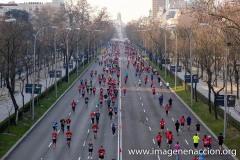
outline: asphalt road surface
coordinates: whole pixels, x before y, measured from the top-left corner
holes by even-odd
[[[174,155],[170,156],[161,154],[154,154],[153,152],[157,147],[155,136],[160,129],[159,122],[162,117],[166,123],[165,127],[172,131],[174,135],[173,145],[178,141],[182,149],[193,149],[193,143],[192,138],[195,133],[195,127],[197,120],[194,116],[174,94],[163,85],[163,89],[160,89],[155,76],[154,81],[154,85],[157,90],[155,98],[153,97],[150,86],[148,81],[147,85],[142,84],[142,87],[138,87],[138,79],[135,75],[135,69],[131,63],[130,68],[126,69],[127,59],[123,53],[124,49],[121,46],[121,56],[119,60],[121,69],[121,89],[126,86],[127,90],[126,97],[120,94],[117,103],[121,109],[118,117],[114,117],[113,120],[109,119],[107,107],[100,108],[100,128],[98,134],[97,139],[94,139],[91,127],[90,113],[95,110],[96,103],[99,93],[99,85],[96,77],[93,78],[93,83],[97,88],[96,96],[89,95],[89,103],[86,108],[83,98],[79,96],[77,87],[80,81],[77,81],[71,88],[57,103],[49,112],[29,134],[12,152],[5,160],[84,160],[88,159],[88,149],[87,144],[90,139],[93,139],[93,155],[94,160],[98,160],[98,150],[101,145],[106,150],[105,159],[108,160],[116,159],[123,160],[168,160],[176,159]],[[58,129],[57,147],[54,149],[51,142],[52,124],[53,121],[58,121],[63,118],[68,118],[72,119],[71,128],[73,135],[70,149],[66,144],[66,137],[60,130],[60,125]],[[179,136],[176,135],[175,122],[181,118],[181,116],[191,116],[192,120],[192,125],[190,130],[185,129],[181,131]],[[164,95],[164,103],[165,105],[170,97],[173,99],[173,105],[169,112],[168,116],[165,115],[165,111],[163,107],[159,105],[158,98],[160,94]],[[98,70],[98,74],[102,69],[96,62],[82,75],[81,79],[89,78],[91,70]],[[213,160],[217,159],[226,160],[234,159],[229,155],[208,155],[205,159]],[[145,149],[151,152],[148,154],[130,154],[130,150]],[[111,125],[112,121],[118,124],[117,135],[112,136]],[[194,155],[180,155],[180,159],[185,160],[189,160],[193,159]],[[163,135],[161,149],[167,149],[167,145],[165,135]],[[210,133],[201,125],[200,139],[204,134],[209,135]],[[73,99],[77,102],[76,110],[73,114],[71,107],[71,103]],[[126,85],[122,82],[126,72],[130,74]],[[212,149],[218,149],[218,141],[213,141]],[[202,142],[200,140],[198,149],[203,148]],[[145,70],[142,76],[142,81],[146,74]]]

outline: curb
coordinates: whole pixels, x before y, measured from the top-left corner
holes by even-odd
[[[85,69],[78,77],[64,92],[53,104],[44,114],[40,117],[28,131],[13,145],[8,151],[1,159],[2,160],[6,159],[13,150],[23,141],[26,137],[36,126],[47,114],[56,104],[66,93],[67,92],[68,92],[71,87],[78,81],[79,77],[81,77],[92,65],[95,61],[93,61],[93,63],[92,61],[86,69],[85,67]]]
[[[210,129],[198,116],[197,114],[196,116],[196,113],[182,100],[171,87],[170,88],[169,90],[174,94],[175,94],[175,95],[187,108],[197,119],[207,130],[215,139],[219,139],[218,138],[215,134],[216,133],[213,133]],[[223,146],[225,149],[229,150],[229,149],[224,143]],[[240,160],[236,157],[233,156],[231,157],[235,160]],[[166,84],[166,83],[162,77],[161,76],[161,80]],[[145,62],[149,65],[149,64],[146,60]]]

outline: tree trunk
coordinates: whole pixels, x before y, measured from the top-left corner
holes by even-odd
[[[197,83],[195,83],[195,89],[194,93],[195,97],[195,102],[198,102],[197,97]]]
[[[214,113],[216,121],[218,118],[217,113],[217,109],[216,98],[216,94],[214,94]]]
[[[11,85],[8,77],[10,76],[6,76],[5,81],[6,79],[6,84],[10,94],[11,99],[13,103],[15,110],[15,118],[18,118],[18,114],[17,116],[18,112],[17,112],[19,108],[19,107],[16,102],[16,100],[14,96],[14,89],[15,81],[15,77],[11,78]],[[17,124],[18,119],[16,119],[15,122],[16,126]]]

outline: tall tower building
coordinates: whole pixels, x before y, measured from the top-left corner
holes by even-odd
[[[157,18],[158,13],[161,7],[162,10],[163,9],[164,9],[166,4],[166,0],[152,0],[152,15],[153,19]]]
[[[159,1],[161,0],[152,0],[152,15],[153,19],[157,18],[158,13],[159,9]]]

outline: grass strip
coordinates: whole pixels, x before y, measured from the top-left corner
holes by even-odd
[[[33,122],[31,119],[31,111],[25,112],[24,115],[23,119],[22,119],[18,121],[18,125],[11,125],[9,131],[9,133],[7,129],[0,133],[0,157],[3,157],[12,146],[28,131],[43,114],[52,106],[57,99],[55,96],[55,90],[49,92],[48,97],[40,100],[40,104],[35,104],[35,119]],[[85,68],[81,68],[79,71],[79,75],[78,76],[76,71],[71,75],[69,79],[70,83],[64,82],[62,82],[58,87],[58,96],[61,96],[71,85],[85,69],[86,68],[90,65],[93,60],[92,60],[88,63],[90,64],[85,65]]]

